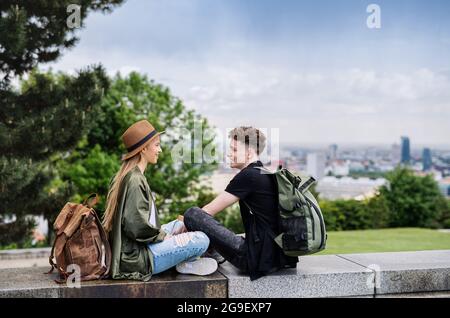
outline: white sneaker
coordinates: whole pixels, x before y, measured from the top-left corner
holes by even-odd
[[[176,265],[176,269],[178,273],[185,274],[191,274],[200,276],[209,275],[213,273],[217,270],[218,266],[217,261],[211,258],[200,258],[193,261],[186,261]]]

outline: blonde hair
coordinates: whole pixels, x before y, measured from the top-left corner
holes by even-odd
[[[121,167],[114,177],[110,188],[108,193],[105,212],[103,218],[103,224],[104,228],[107,233],[111,231],[112,229],[114,217],[117,208],[119,189],[123,179],[127,173],[137,166],[141,159],[141,151],[138,154],[130,158],[123,161]]]

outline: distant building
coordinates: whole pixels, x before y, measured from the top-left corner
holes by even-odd
[[[350,170],[349,165],[347,162],[341,161],[334,161],[331,165],[331,172],[332,172],[334,176],[346,176],[348,175]]]
[[[312,176],[317,180],[322,179],[320,178],[324,177],[325,171],[325,156],[321,153],[308,153],[307,156],[307,174]]]
[[[401,152],[400,145],[398,144],[393,144],[391,148],[391,156],[392,164],[393,162],[396,166],[399,162],[400,164],[401,156]]]
[[[431,170],[425,171],[418,170],[414,171],[414,175],[423,177],[427,176],[431,176],[436,182],[440,182],[443,178],[443,177],[442,173],[438,170],[434,169],[429,169]]]
[[[387,184],[387,180],[383,178],[379,178],[374,180],[367,178],[358,178],[356,179],[348,177],[337,178],[335,177],[327,176],[318,181],[316,190],[320,193],[320,198],[329,200],[344,199],[352,199],[361,200],[372,197],[378,192],[379,187]]]
[[[366,168],[361,162],[357,161],[351,161],[349,164],[349,170],[352,172],[358,172],[365,171],[366,169]]]
[[[423,167],[423,171],[427,171],[431,169],[432,167],[432,159],[431,152],[429,148],[424,148],[422,158]]]
[[[329,146],[329,159],[332,161],[336,160],[338,158],[337,154],[338,146],[335,144],[333,144]]]
[[[439,187],[443,195],[450,199],[450,177],[446,177],[438,181]]]
[[[409,137],[407,137],[403,136],[402,138],[401,136],[401,163],[404,164],[409,164],[411,160],[410,147],[410,142]]]

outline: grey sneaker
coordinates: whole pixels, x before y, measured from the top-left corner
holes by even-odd
[[[190,274],[202,276],[209,275],[213,273],[217,270],[218,266],[217,261],[211,258],[200,258],[193,261],[186,261],[176,265],[176,269],[178,273],[185,274]]]
[[[209,248],[203,255],[205,257],[207,257],[215,259],[219,265],[225,262],[227,260],[213,248]]]

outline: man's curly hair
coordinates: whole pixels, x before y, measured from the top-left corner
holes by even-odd
[[[252,148],[255,149],[258,155],[264,151],[266,144],[266,138],[264,134],[258,129],[253,127],[242,126],[233,129],[230,131],[228,136],[233,140],[239,141]]]

